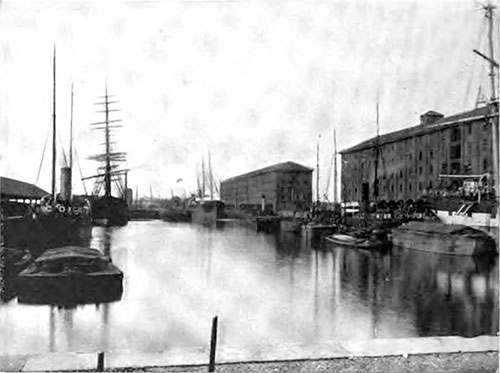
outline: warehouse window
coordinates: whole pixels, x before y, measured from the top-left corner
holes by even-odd
[[[458,128],[454,128],[452,131],[451,136],[451,140],[452,142],[459,141],[460,139],[460,129]]]
[[[457,159],[461,157],[461,147],[460,145],[450,146],[450,158],[453,159]]]
[[[419,159],[421,162],[422,158],[422,151],[420,151],[419,154]]]

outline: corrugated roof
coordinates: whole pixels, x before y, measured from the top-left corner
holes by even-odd
[[[0,194],[2,198],[39,199],[46,195],[51,194],[32,184],[17,180],[5,177],[0,177]]]
[[[395,142],[406,138],[410,138],[418,135],[435,131],[456,124],[457,121],[466,121],[469,119],[480,117],[486,117],[489,113],[489,108],[487,106],[442,118],[431,125],[418,125],[378,136],[378,144],[381,145],[388,143]],[[377,141],[377,137],[373,137],[354,146],[340,151],[341,154],[350,153],[362,150],[376,146]],[[427,113],[433,113],[432,111]]]
[[[250,177],[264,174],[274,172],[312,172],[313,169],[296,163],[294,162],[288,161],[273,165],[260,169],[224,180],[222,181],[225,182],[232,181],[237,179]]]

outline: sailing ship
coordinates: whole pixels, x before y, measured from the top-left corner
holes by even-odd
[[[126,153],[112,150],[114,143],[111,138],[112,131],[122,126],[113,123],[122,121],[119,119],[110,120],[109,116],[111,111],[117,111],[117,109],[110,109],[110,105],[118,102],[110,100],[106,86],[105,90],[104,101],[96,103],[98,105],[104,105],[104,110],[100,111],[105,113],[105,120],[100,122],[92,123],[94,130],[104,131],[104,153],[98,154],[90,157],[90,159],[99,162],[98,174],[83,179],[95,179],[93,194],[91,198],[92,218],[95,225],[118,226],[127,225],[129,218],[128,207],[126,198],[127,194],[127,181],[128,169],[119,169],[120,164],[126,161]],[[113,195],[113,186],[118,196]]]
[[[9,216],[9,214],[2,214],[1,243],[6,247],[22,248],[33,250],[37,253],[46,249],[70,244],[84,244],[90,240],[90,202],[85,199],[79,199],[73,198],[71,177],[72,173],[72,122],[71,120],[70,164],[61,169],[61,191],[57,194],[56,185],[56,161],[57,157],[56,136],[57,131],[56,122],[56,52],[54,47],[53,66],[53,102],[52,125],[52,164],[51,177],[52,181],[51,194],[40,198],[28,205],[21,216]]]
[[[217,220],[222,219],[226,217],[225,210],[225,203],[219,199],[215,198],[215,194],[219,192],[217,186],[214,181],[211,163],[211,155],[209,151],[208,156],[208,177],[205,173],[205,167],[204,158],[202,158],[202,175],[201,186],[198,179],[198,194],[199,198],[194,201],[190,204],[189,208],[191,211],[191,221],[194,223],[206,226],[212,226],[216,224]],[[209,195],[205,194],[208,186]]]
[[[428,203],[433,206],[433,211],[440,221],[449,225],[462,225],[479,228],[488,232],[498,231],[500,218],[499,201],[500,192],[499,139],[499,103],[496,90],[497,82],[495,78],[498,72],[494,69],[498,69],[499,65],[494,56],[493,29],[494,11],[496,7],[490,3],[483,6],[488,24],[489,57],[475,49],[472,51],[489,63],[490,93],[490,99],[483,111],[485,123],[490,125],[491,129],[493,174],[465,175],[439,175],[442,180],[451,180],[458,184],[463,184],[458,188],[463,192],[471,191],[470,195],[476,196],[475,200],[463,198],[459,196],[451,196],[435,198],[427,197]]]

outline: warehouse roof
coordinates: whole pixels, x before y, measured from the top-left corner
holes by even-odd
[[[420,124],[416,126],[411,127],[378,136],[378,144],[381,145],[402,140],[426,133],[434,132],[440,129],[455,125],[460,122],[466,122],[481,118],[483,118],[489,114],[489,110],[487,106],[442,118],[438,120],[433,124],[429,125],[424,125]],[[352,147],[340,151],[341,154],[351,153],[370,148],[375,147],[377,142],[377,137],[373,137]],[[430,111],[423,115],[436,115],[440,114],[433,111]]]
[[[257,170],[247,173],[230,178],[223,181],[223,182],[232,181],[242,178],[246,178],[273,172],[312,172],[313,169],[296,163],[294,162],[288,161],[273,165]]]
[[[9,198],[32,199],[37,199],[41,198],[46,195],[51,194],[32,184],[17,180],[5,177],[0,177],[0,194],[2,198]]]

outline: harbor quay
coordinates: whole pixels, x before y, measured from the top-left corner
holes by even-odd
[[[266,367],[282,367],[281,371],[291,371],[301,365],[315,367],[315,371],[323,371],[320,367],[336,368],[335,371],[358,371],[363,368],[373,372],[381,367],[409,370],[417,361],[419,366],[413,366],[414,371],[433,371],[439,366],[441,372],[455,371],[465,369],[470,372],[494,372],[498,367],[498,357],[499,341],[497,336],[480,336],[474,338],[452,337],[433,337],[390,339],[377,339],[362,341],[327,342],[306,344],[294,343],[282,344],[275,346],[261,346],[251,351],[244,348],[222,347],[217,350],[216,371],[267,371]],[[207,371],[209,349],[174,349],[169,351],[143,353],[132,351],[120,351],[104,353],[100,370],[107,371]],[[72,371],[94,371],[98,369],[99,353],[85,353],[67,352],[25,356],[2,356],[0,367],[3,371],[29,372]],[[442,367],[443,361],[448,364]],[[427,359],[427,367],[423,363]]]

